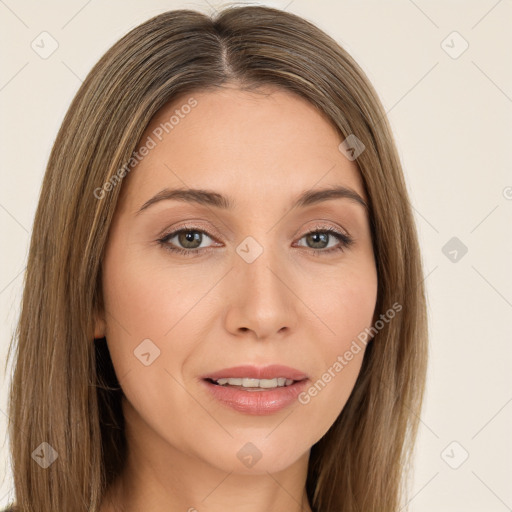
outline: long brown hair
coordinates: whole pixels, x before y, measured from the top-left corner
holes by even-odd
[[[152,117],[162,106],[179,95],[235,83],[244,90],[272,84],[298,94],[322,111],[338,130],[342,139],[354,133],[366,148],[356,160],[369,199],[370,221],[378,275],[378,295],[374,319],[397,303],[402,306],[400,313],[375,334],[365,353],[362,369],[347,404],[326,435],[311,450],[307,481],[307,495],[314,511],[395,512],[401,501],[405,473],[415,439],[424,388],[427,354],[427,321],[420,252],[413,217],[399,158],[383,107],[363,71],[339,44],[311,23],[291,13],[263,6],[228,7],[213,17],[187,9],[162,13],[130,31],[101,58],[85,79],[67,113],[54,144],[46,170],[32,234],[19,323],[8,352],[15,362],[9,401],[9,432],[17,511],[98,511],[106,490],[123,467],[126,448],[120,404],[121,391],[105,344],[94,342],[94,313],[102,308],[101,283],[102,255],[121,186],[110,186],[107,194],[97,192],[104,184],[118,179]],[[57,461],[44,469],[35,462],[35,453],[49,460],[58,453]]]

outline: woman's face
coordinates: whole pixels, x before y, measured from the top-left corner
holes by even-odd
[[[152,121],[141,141],[139,163],[126,177],[109,236],[103,266],[104,313],[96,325],[97,336],[105,335],[117,376],[125,395],[123,409],[131,442],[140,457],[160,457],[163,462],[178,453],[226,471],[263,473],[280,471],[308,454],[308,449],[326,433],[344,407],[360,370],[365,347],[354,350],[354,339],[371,324],[377,297],[377,277],[367,212],[361,202],[342,194],[319,197],[310,194],[327,188],[344,187],[367,201],[357,166],[338,149],[341,137],[310,103],[286,91],[268,89],[266,95],[226,88],[218,91],[190,94],[164,107]],[[230,378],[245,379],[216,384],[207,379]],[[183,192],[192,188],[203,192]],[[296,203],[306,193],[306,200]]]

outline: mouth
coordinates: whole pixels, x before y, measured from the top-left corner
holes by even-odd
[[[274,364],[261,367],[250,365],[239,366],[223,369],[204,376],[203,379],[208,381],[215,385],[233,387],[250,391],[274,389],[278,388],[287,387],[308,378],[306,374],[294,368],[287,366]]]
[[[304,389],[308,380],[308,376],[296,369],[280,365],[272,365],[267,367],[244,366],[224,369],[202,377],[202,381],[211,395],[221,403],[239,412],[255,415],[266,415],[275,413],[292,404]]]
[[[294,380],[283,377],[279,377],[271,379],[259,379],[244,377],[246,378],[221,378],[216,380],[208,378],[204,379],[215,385],[240,389],[250,392],[255,391],[263,391],[290,386],[301,380]]]

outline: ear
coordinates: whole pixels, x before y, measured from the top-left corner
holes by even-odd
[[[105,337],[106,335],[106,324],[103,313],[100,313],[96,312],[94,316],[95,316],[94,338],[96,339],[100,339]]]

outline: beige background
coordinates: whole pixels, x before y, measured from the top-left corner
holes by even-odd
[[[431,358],[426,405],[421,414],[421,426],[410,505],[412,512],[451,511],[503,512],[512,509],[512,382],[511,369],[512,269],[512,179],[510,151],[512,132],[512,30],[512,4],[511,0],[451,1],[402,0],[390,1],[279,0],[260,3],[283,8],[308,18],[334,37],[356,58],[375,86],[391,119],[415,211],[423,249],[431,328]],[[56,133],[70,102],[90,68],[110,46],[133,27],[164,10],[186,7],[208,12],[221,4],[212,0],[185,1],[57,0],[43,2],[0,0],[0,34],[3,51],[0,80],[1,131],[0,229],[1,245],[0,286],[0,358],[3,363],[18,311],[30,232],[44,169]],[[13,493],[5,434],[8,375],[2,374],[0,393],[0,506],[7,504]],[[52,38],[59,44],[55,52],[44,60],[30,45],[46,37],[45,49],[51,48]],[[444,246],[454,236],[469,249],[465,256],[453,245]]]

